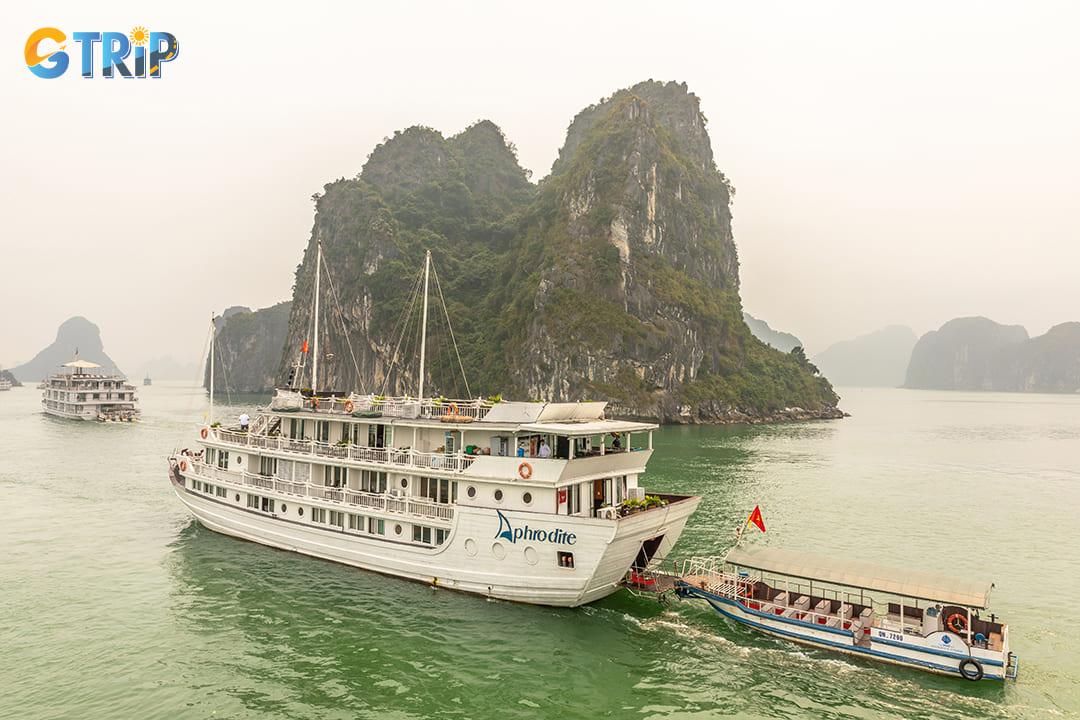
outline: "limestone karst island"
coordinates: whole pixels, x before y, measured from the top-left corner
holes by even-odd
[[[294,301],[253,313],[236,313],[220,325],[219,351],[237,391],[261,392],[283,383],[310,324],[315,242],[320,241],[336,285],[340,320],[321,324],[321,342],[338,350],[319,372],[329,388],[385,387],[387,394],[402,394],[417,385],[407,372],[390,367],[393,327],[405,301],[407,286],[429,249],[441,272],[442,288],[473,394],[559,401],[606,400],[613,415],[670,423],[720,423],[839,417],[838,395],[799,349],[783,353],[754,338],[743,319],[739,290],[739,263],[731,225],[732,185],[716,165],[699,100],[684,84],[647,81],[583,109],[571,122],[552,173],[535,185],[517,161],[513,145],[493,123],[482,120],[451,138],[427,127],[409,127],[375,148],[356,177],[330,182],[318,196],[313,230],[295,278]],[[448,361],[435,356],[430,365],[432,392],[461,397]],[[357,364],[346,350],[347,333]]]

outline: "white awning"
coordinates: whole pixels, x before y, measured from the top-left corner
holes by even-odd
[[[75,361],[69,362],[62,365],[62,367],[85,368],[98,368],[102,366],[85,360],[76,360]]]
[[[641,432],[656,429],[658,425],[631,421],[613,420],[594,420],[579,422],[543,422],[522,424],[519,429],[522,433],[552,434],[573,437],[583,437],[613,433],[620,433]]]
[[[740,567],[803,579],[887,593],[902,597],[987,609],[993,583],[956,578],[934,573],[907,570],[856,560],[832,558],[804,552],[761,546],[736,546],[726,555],[725,562]]]

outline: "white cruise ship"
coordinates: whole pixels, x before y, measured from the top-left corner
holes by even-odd
[[[199,429],[198,449],[179,450],[169,458],[169,476],[176,495],[203,525],[218,532],[339,563],[487,597],[554,606],[578,606],[612,594],[633,570],[651,567],[672,549],[701,497],[645,493],[639,481],[652,454],[655,424],[606,419],[604,402],[517,402],[423,398],[422,371],[419,398],[319,392],[283,388],[247,427],[210,422]],[[317,387],[317,364],[312,366],[312,387]]]
[[[52,375],[45,381],[42,396],[42,405],[44,412],[61,418],[109,422],[129,422],[137,420],[140,413],[136,403],[135,388],[119,375],[108,375],[85,371],[101,367],[100,365],[82,360],[75,360],[60,367],[69,369]]]

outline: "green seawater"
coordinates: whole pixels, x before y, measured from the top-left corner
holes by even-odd
[[[368,573],[217,535],[194,523],[173,495],[166,477],[166,454],[193,444],[207,401],[196,387],[161,382],[139,389],[144,420],[136,425],[104,425],[56,420],[40,412],[40,393],[29,386],[0,395],[0,718],[660,718],[1049,718],[1080,717],[1080,397],[849,389],[842,391],[846,420],[780,426],[661,429],[646,481],[649,488],[705,496],[676,550],[682,555],[724,553],[755,504],[762,507],[767,532],[752,541],[994,580],[993,610],[1010,624],[1012,648],[1022,657],[1018,681],[969,683],[808,649],[731,624],[699,601],[677,601],[669,608],[624,591],[583,609],[552,609],[485,600]],[[254,399],[217,407],[218,418],[253,409]]]

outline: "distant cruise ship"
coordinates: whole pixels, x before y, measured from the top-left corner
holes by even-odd
[[[47,414],[69,419],[110,422],[129,422],[137,420],[140,413],[136,404],[135,388],[119,375],[109,375],[84,372],[100,365],[82,360],[76,360],[60,366],[69,369],[52,375],[46,380],[42,398],[42,408]]]

